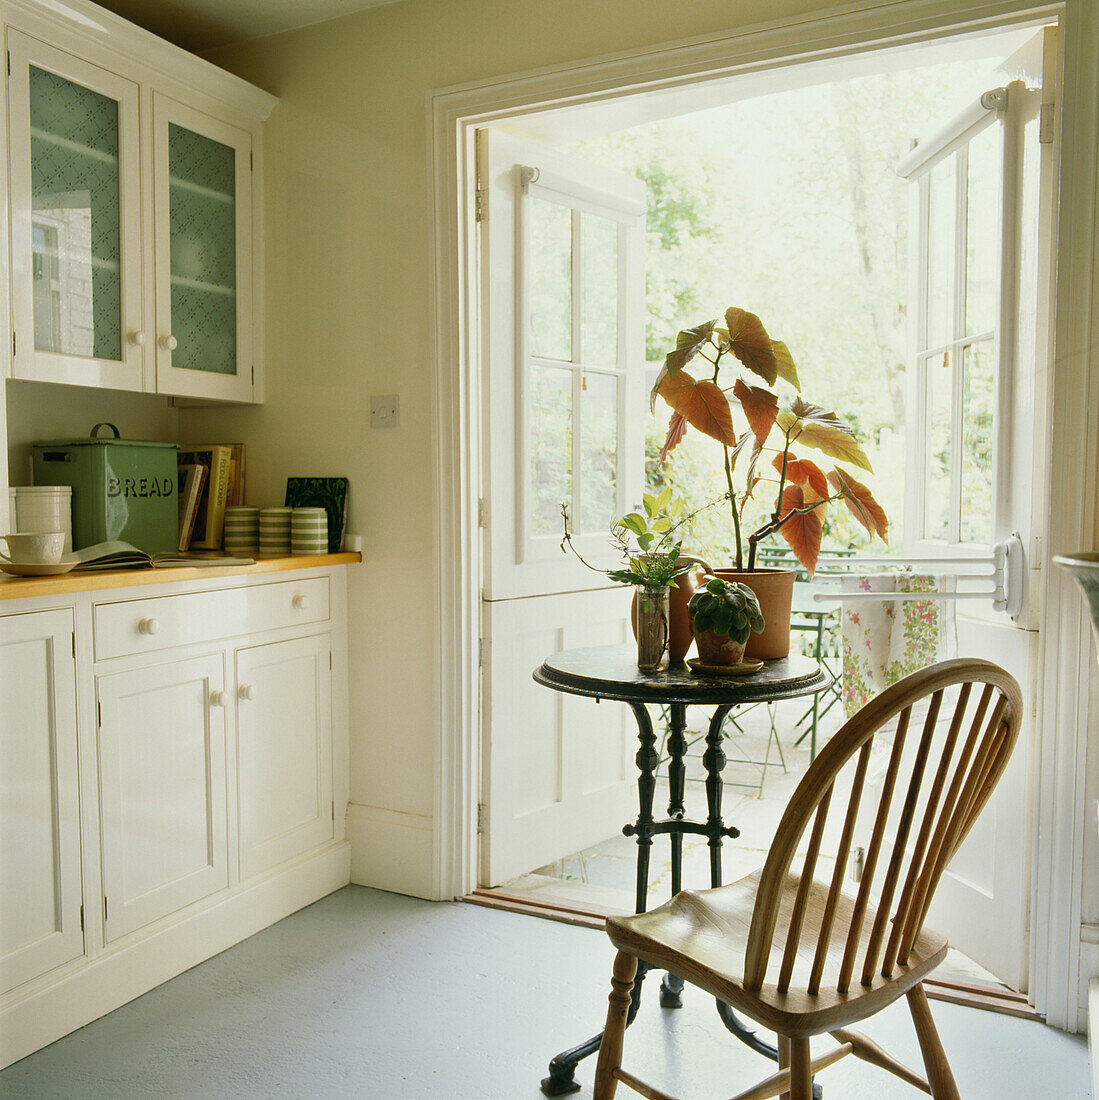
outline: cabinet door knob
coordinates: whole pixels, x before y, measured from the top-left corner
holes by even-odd
[[[163,349],[171,351],[176,349],[178,342],[174,335],[167,335],[161,336],[158,342]]]
[[[254,700],[256,697],[256,690],[254,686],[249,684],[241,684],[238,689],[239,698],[246,700]]]
[[[139,621],[138,628],[140,633],[148,635],[154,635],[158,633],[160,628],[159,621],[155,618],[144,618]]]
[[[307,608],[309,603],[307,595],[299,593],[294,595],[292,599],[292,605],[295,610],[303,610]]]
[[[223,708],[227,706],[228,701],[228,697],[226,692],[222,690],[214,690],[210,692],[209,701],[212,706]]]
[[[146,342],[146,337],[144,332],[140,331],[134,331],[129,334],[129,342],[136,346],[144,346]]]

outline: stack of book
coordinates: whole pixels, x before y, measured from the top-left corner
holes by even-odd
[[[179,552],[195,549],[216,550],[221,549],[226,506],[243,504],[245,491],[245,448],[243,444],[214,444],[210,445],[181,445],[178,452],[179,474]]]

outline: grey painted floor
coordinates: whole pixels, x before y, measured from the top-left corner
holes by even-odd
[[[549,1056],[597,1031],[605,1010],[612,950],[602,933],[457,903],[435,904],[349,886],[0,1073],[0,1098],[91,1100],[156,1097],[375,1098],[382,1100],[536,1100]],[[965,1100],[1082,1100],[1090,1095],[1086,1042],[1038,1024],[944,1004],[932,1005]],[[685,1007],[677,1012],[657,1008],[654,984],[626,1041],[626,1064],[661,1088],[686,1097],[726,1097],[767,1074],[769,1065],[725,1035],[709,1000],[688,987]],[[876,1069],[849,1058],[820,1075],[826,1096],[838,1100],[880,1100],[924,1095]],[[865,1030],[904,1059],[919,1058],[904,1005],[894,1005],[866,1025]],[[580,1100],[590,1100],[591,1063],[582,1067]]]

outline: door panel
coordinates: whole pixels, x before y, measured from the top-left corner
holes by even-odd
[[[482,882],[495,884],[610,837],[633,813],[633,788],[626,709],[556,695],[534,685],[530,675],[546,656],[563,648],[623,642],[629,592],[607,589],[606,577],[561,552],[563,504],[569,513],[574,544],[589,562],[603,569],[614,564],[607,537],[613,519],[640,505],[645,411],[644,314],[644,185],[623,173],[571,159],[508,134],[478,134],[479,168],[488,199],[481,246],[484,406],[483,467],[486,472],[482,633],[487,644],[482,699],[482,800],[487,806],[487,830],[482,839]]]
[[[1046,317],[1049,236],[1048,209],[1041,196],[1050,185],[1050,145],[1039,141],[1040,92],[1015,81],[1005,90],[998,109],[971,112],[969,129],[953,126],[954,139],[937,149],[933,138],[911,156],[923,162],[911,168],[914,238],[910,409],[914,412],[908,455],[906,493],[906,553],[987,555],[989,544],[1017,532],[1029,553],[1043,527]],[[1015,754],[992,799],[944,877],[928,922],[948,935],[953,944],[1017,990],[1027,986],[1032,813],[1029,774],[1037,636],[1036,572],[1030,567],[1023,611],[1015,620],[976,601],[957,605],[958,654],[994,660],[1016,676],[1024,694],[1024,720]]]
[[[329,638],[326,634],[237,651],[238,713],[238,796],[240,811],[240,862],[242,879],[257,874],[331,839],[333,834]]]
[[[484,754],[483,798],[488,808],[482,845],[481,882],[492,886],[615,835],[635,814],[634,756],[637,741],[633,719],[625,705],[559,694],[534,683],[531,675],[548,654],[565,649],[623,642],[628,635],[629,594],[620,589],[486,603],[489,658],[483,694],[493,717]],[[496,646],[506,648],[506,660],[496,660]]]
[[[0,993],[81,955],[85,949],[80,914],[82,900],[75,685],[75,663],[72,653],[73,619],[70,609],[0,618],[0,805]]]
[[[223,659],[221,653],[102,677],[96,681],[100,711],[99,748],[103,874],[106,913],[105,938],[110,941],[228,886],[225,767],[226,708],[214,702],[224,700]]]

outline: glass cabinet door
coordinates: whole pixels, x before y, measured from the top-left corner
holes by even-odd
[[[138,85],[14,31],[9,32],[11,67],[9,86],[11,157],[14,377],[138,390],[143,389],[140,223],[140,171],[138,157]]]
[[[159,95],[154,98],[154,176],[156,219],[157,388],[160,392],[225,400],[248,401],[253,399],[251,311],[251,135]]]

